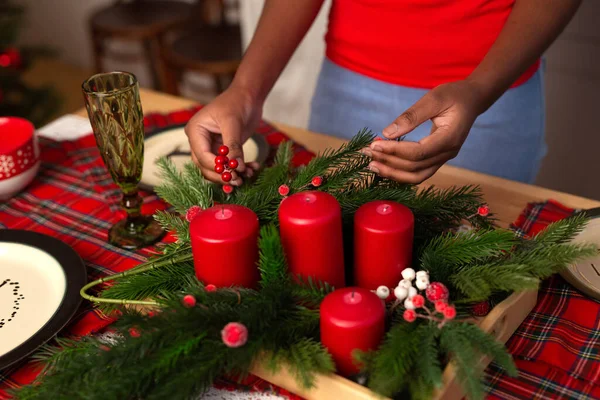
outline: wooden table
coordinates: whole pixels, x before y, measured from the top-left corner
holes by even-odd
[[[583,209],[600,207],[600,201],[585,198],[535,186],[512,181],[451,166],[444,166],[431,178],[422,185],[433,185],[444,188],[455,185],[477,185],[481,187],[492,212],[496,214],[501,226],[507,227],[519,214],[528,202],[539,201],[554,199],[570,207]],[[318,152],[330,147],[339,147],[345,140],[316,133],[279,123],[272,123],[279,129],[287,134],[296,142],[302,144],[312,151]],[[167,112],[188,107],[196,103],[194,101],[148,90],[142,88],[141,96],[144,112]],[[87,117],[86,109],[81,109],[75,114]]]

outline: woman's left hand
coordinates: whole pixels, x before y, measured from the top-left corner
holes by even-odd
[[[432,176],[444,163],[456,157],[476,118],[482,111],[482,95],[476,84],[467,80],[464,80],[438,86],[430,91],[383,130],[383,135],[388,139],[396,139],[407,134],[430,118],[433,124],[431,134],[418,142],[383,140],[373,142],[369,148],[363,150],[364,154],[371,156],[373,161],[369,164],[369,168],[381,176],[401,182],[416,184],[420,183]]]

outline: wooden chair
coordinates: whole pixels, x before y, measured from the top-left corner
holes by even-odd
[[[131,41],[139,41],[143,44],[146,60],[149,66],[155,89],[160,86],[159,80],[160,60],[160,43],[162,35],[173,27],[186,24],[193,8],[193,4],[170,0],[135,0],[129,1],[117,0],[114,4],[94,12],[89,21],[93,47],[95,70],[100,73],[103,69],[103,58],[106,54],[105,43],[107,39],[117,39]]]
[[[242,56],[241,32],[238,24],[228,24],[225,17],[225,9],[222,0],[205,0],[197,3],[198,7],[194,17],[195,26],[190,25],[185,29],[171,32],[173,36],[162,41],[162,63],[164,67],[163,81],[167,92],[179,96],[179,85],[182,74],[186,71],[193,71],[210,75],[213,77],[217,93],[221,93],[226,88],[222,79],[232,79],[240,63]],[[213,12],[216,6],[218,15],[216,23],[206,8],[211,8]]]

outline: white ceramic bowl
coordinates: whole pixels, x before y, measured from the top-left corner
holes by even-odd
[[[0,201],[7,200],[11,198],[25,188],[35,177],[39,168],[40,163],[39,156],[40,155],[39,146],[34,127],[30,122],[24,119],[16,117],[0,117]]]

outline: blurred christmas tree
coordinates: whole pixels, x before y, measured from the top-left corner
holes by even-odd
[[[37,128],[47,122],[58,110],[60,106],[60,99],[56,91],[48,87],[31,87],[23,80],[23,75],[36,57],[50,56],[54,53],[49,49],[37,47],[16,47],[16,42],[24,21],[24,8],[8,0],[0,0],[0,116],[17,116],[29,119]]]

